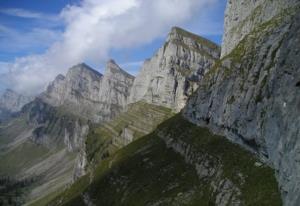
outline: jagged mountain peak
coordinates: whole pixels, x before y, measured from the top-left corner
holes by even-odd
[[[58,81],[66,79],[65,78],[65,76],[61,74],[58,74],[55,79],[55,81]]]
[[[188,97],[198,86],[198,83],[202,77],[220,56],[220,47],[217,45],[203,38],[177,27],[173,27],[167,38],[165,43],[151,59],[146,61],[136,78],[130,95],[130,102],[134,102],[144,100],[149,103],[165,106],[173,109],[178,112],[183,108]]]
[[[127,77],[134,79],[134,76],[131,75],[120,67],[115,61],[116,60],[111,59],[107,61],[105,69],[105,75],[113,74],[117,73],[121,73],[121,74],[126,76]]]
[[[65,77],[62,75],[58,75],[54,81],[50,83],[46,91],[40,95],[41,99],[52,106],[59,107],[57,106],[63,107],[76,115],[79,115],[94,122],[99,122],[110,119],[121,111],[126,103],[127,96],[129,96],[128,90],[129,91],[135,78],[123,70],[112,59],[107,62],[105,73],[104,75],[96,71],[86,64],[82,63],[76,65],[70,68]],[[114,113],[110,111],[114,109]]]
[[[92,75],[95,75],[99,77],[100,77],[104,76],[99,72],[95,70],[91,67],[89,66],[85,63],[80,63],[76,65],[75,65],[69,69],[66,76],[72,75],[76,74],[74,75],[81,75],[83,73],[88,73]]]
[[[220,50],[219,45],[205,38],[188,31],[176,26],[174,28],[173,26],[167,38],[166,43],[168,44],[169,42],[176,43],[180,43],[191,48],[203,49],[203,47],[207,47],[207,48],[216,50]],[[215,55],[216,58],[218,58],[218,55]],[[198,46],[201,45],[201,47]]]

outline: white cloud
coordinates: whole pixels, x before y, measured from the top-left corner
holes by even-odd
[[[55,21],[59,20],[58,19],[58,17],[54,15],[46,14],[33,11],[23,9],[19,8],[3,8],[5,9],[0,9],[0,13],[7,15],[12,16],[23,18],[41,19],[45,19]]]
[[[34,93],[39,92],[44,89],[45,85],[50,81],[59,73],[65,73],[67,68],[79,62],[87,61],[96,64],[101,63],[106,60],[111,49],[119,49],[136,47],[151,42],[156,38],[165,35],[173,25],[181,25],[199,12],[205,12],[205,9],[211,5],[218,3],[219,0],[114,0],[83,0],[77,5],[70,5],[63,9],[60,16],[64,21],[66,25],[65,31],[62,35],[62,39],[56,42],[49,48],[45,54],[39,55],[34,55],[16,59],[16,60],[11,68],[10,79],[11,86],[18,91],[29,93]]]

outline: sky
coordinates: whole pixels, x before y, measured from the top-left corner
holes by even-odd
[[[178,26],[209,39],[221,45],[226,0],[91,0],[0,0],[0,91],[6,88],[10,88],[24,94],[33,95],[40,93],[57,74],[65,74],[70,67],[79,63],[84,62],[103,74],[105,63],[108,59],[113,59],[124,69],[133,75],[137,74],[144,60],[151,57],[163,44],[168,33],[173,26]]]

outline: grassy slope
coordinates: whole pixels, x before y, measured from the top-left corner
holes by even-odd
[[[12,121],[8,122],[0,123],[0,153],[6,146],[6,145],[13,142],[15,138],[16,137],[26,129],[28,128],[28,124],[27,126],[24,115],[19,118],[13,119]]]
[[[95,165],[100,162],[104,158],[112,154],[120,148],[126,145],[126,143],[122,142],[122,138],[120,137],[124,129],[126,128],[132,132],[134,141],[135,140],[153,131],[158,125],[166,119],[173,115],[170,109],[164,107],[148,104],[144,102],[139,102],[129,105],[128,110],[117,117],[115,119],[100,126],[94,126],[90,131],[87,138],[86,143],[87,161]]]
[[[211,183],[221,181],[218,178],[231,180],[241,191],[239,198],[244,205],[281,205],[280,196],[272,169],[266,166],[254,166],[257,160],[255,156],[236,145],[231,143],[223,137],[212,135],[208,130],[196,126],[183,119],[179,114],[159,126],[155,132],[132,143],[120,150],[113,156],[106,159],[95,169],[93,180],[91,184],[88,175],[83,177],[68,189],[58,196],[48,205],[83,205],[84,199],[82,194],[88,194],[90,200],[97,205],[126,205],[130,206],[151,205],[214,205],[216,199],[216,195],[211,187]],[[171,140],[172,142],[181,141],[193,147],[189,150],[201,160],[201,156],[210,157],[209,167],[218,169],[218,171],[222,171],[221,176],[213,175],[206,178],[199,178],[195,169],[195,164],[187,164],[184,158],[172,149],[166,147],[165,143],[161,138]],[[46,204],[46,201],[41,203],[40,205]]]
[[[19,174],[24,170],[27,168],[29,168],[37,163],[41,161],[45,158],[49,156],[49,151],[46,147],[36,145],[30,141],[26,141],[18,146],[12,150],[0,156],[0,174],[3,175],[9,175],[11,176]]]
[[[72,121],[77,119],[81,122],[85,123],[86,121],[67,112],[62,108],[55,108],[48,106],[43,106],[44,110],[41,112],[39,107],[41,103],[32,103],[24,113],[8,122],[2,123],[0,126],[0,178],[4,176],[8,176],[11,178],[17,178],[16,182],[25,179],[35,180],[19,189],[17,188],[20,193],[21,202],[24,202],[26,195],[26,201],[34,200],[42,197],[54,191],[61,190],[72,180],[75,160],[75,154],[71,152],[66,151],[63,140],[64,127],[68,127],[73,126]],[[31,116],[36,116],[36,113],[40,113],[43,112],[44,116],[47,120],[43,127],[41,127],[44,133],[52,138],[53,142],[47,147],[35,143],[31,140],[33,128],[34,126],[28,123]]]

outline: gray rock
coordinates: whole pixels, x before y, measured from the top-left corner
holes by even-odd
[[[123,70],[112,60],[108,61],[101,86],[101,89],[99,94],[100,102],[102,102],[101,107],[98,108],[105,120],[110,120],[124,110],[126,106],[134,80],[134,77]]]
[[[296,0],[236,0],[228,0],[226,9],[225,14],[224,31],[222,47],[221,58],[229,54],[245,36],[251,32],[258,25],[270,20],[275,16],[279,14],[284,9],[292,7],[300,1]]]
[[[66,110],[75,114],[86,118],[94,122],[106,121],[111,119],[125,108],[127,99],[129,95],[129,91],[133,83],[134,77],[122,70],[115,62],[111,60],[107,63],[104,76],[91,68],[85,64],[80,64],[70,68],[65,78],[63,75],[58,75],[54,81],[49,85],[46,92],[43,93],[38,97],[48,104],[57,107],[62,107]]]
[[[198,82],[211,66],[219,57],[220,49],[217,45],[205,39],[176,27],[174,27],[167,38],[166,42],[150,60],[146,60],[140,72],[136,78],[133,85],[130,96],[129,103],[131,103],[143,100],[149,103],[160,105],[179,111],[183,108],[189,95],[195,91],[198,86]]]
[[[289,206],[300,205],[300,137],[300,109],[299,105],[300,99],[300,55],[299,51],[300,33],[300,12],[299,1],[285,0],[281,1],[228,1],[227,13],[226,17],[224,42],[222,46],[223,57],[220,63],[211,69],[205,76],[198,89],[188,102],[184,112],[185,117],[196,124],[209,127],[213,132],[221,134],[253,151],[260,155],[262,159],[275,168],[284,204]],[[268,13],[269,9],[273,10]],[[240,29],[234,30],[235,27]]]

